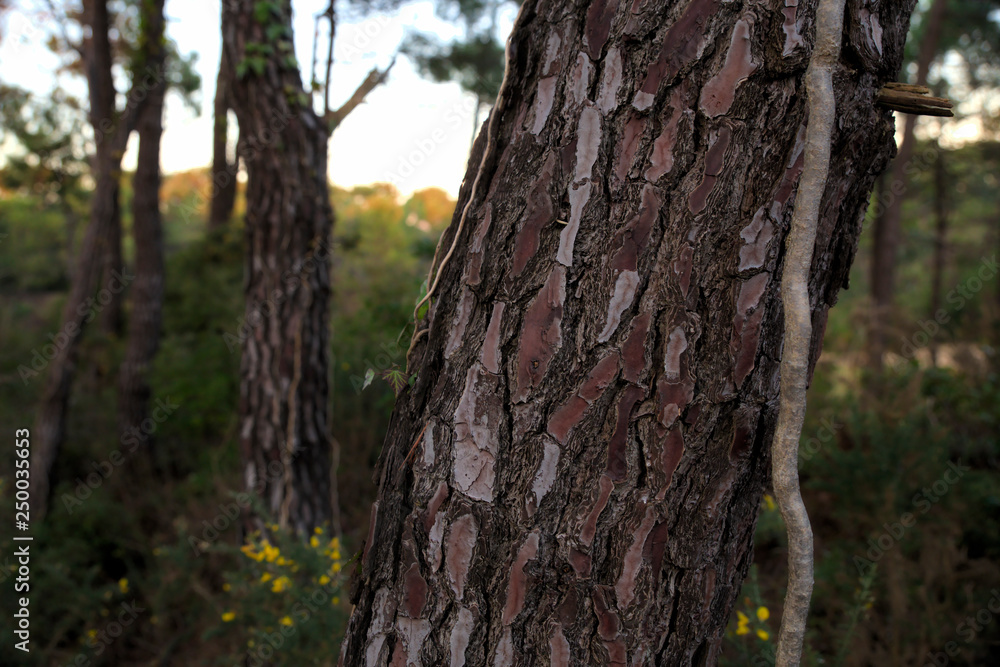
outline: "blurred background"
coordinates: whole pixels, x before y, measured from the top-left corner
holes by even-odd
[[[154,439],[169,463],[154,478],[120,474],[116,456],[135,443],[119,433],[115,410],[118,371],[127,343],[122,333],[91,325],[80,343],[63,447],[53,472],[53,499],[44,522],[32,523],[32,653],[13,649],[14,531],[0,531],[0,582],[4,604],[0,664],[49,665],[258,664],[333,665],[349,611],[346,575],[366,535],[375,464],[404,367],[413,318],[439,235],[450,222],[474,134],[492,104],[503,70],[503,43],[518,8],[515,3],[485,0],[404,3],[338,2],[329,93],[334,108],[346,102],[371,69],[389,72],[338,127],[330,142],[329,178],[335,214],[331,353],[333,361],[332,424],[336,447],[337,520],[306,542],[276,530],[272,542],[242,544],[237,517],[247,506],[238,450],[239,331],[243,321],[243,171],[235,156],[236,121],[217,89],[221,43],[218,6],[181,0],[166,2],[170,82],[163,116],[161,201],[165,271],[162,336],[149,375],[152,404],[162,408],[138,440]],[[1000,3],[977,0],[920,0],[901,79],[956,101],[955,118],[896,116],[900,155],[875,189],[850,283],[830,317],[810,394],[801,458],[804,492],[816,535],[817,580],[804,665],[1000,665],[1000,182]],[[94,134],[87,121],[87,83],[75,45],[81,38],[80,7],[70,1],[0,0],[0,420],[7,434],[33,425],[92,202]],[[764,497],[757,536],[755,562],[727,633],[723,665],[771,665],[786,572],[785,529],[770,496]],[[327,85],[322,69],[331,37],[321,0],[294,1],[294,48],[318,104]],[[136,0],[114,0],[110,36],[120,100],[137,73],[132,64],[141,35]],[[123,262],[134,267],[131,208],[137,153],[133,140],[124,154],[120,185]],[[15,456],[8,448],[0,459],[0,525],[13,525]],[[213,159],[236,175],[233,206],[213,214]],[[325,599],[316,601],[302,581],[322,584]]]

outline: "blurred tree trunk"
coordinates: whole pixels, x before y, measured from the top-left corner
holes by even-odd
[[[104,244],[104,255],[102,259],[101,285],[111,284],[116,275],[122,275],[124,270],[122,251],[122,222],[120,197],[117,193],[114,199],[114,207],[108,223]],[[116,338],[122,333],[123,326],[122,305],[125,290],[115,292],[109,291],[100,302],[99,324],[101,332]],[[116,189],[120,190],[121,170],[121,162],[122,154],[111,156],[115,163]]]
[[[868,349],[869,368],[881,369],[886,345],[886,339],[892,325],[896,264],[896,255],[899,245],[903,204],[907,194],[910,175],[907,167],[913,153],[915,141],[914,132],[917,116],[906,113],[903,117],[903,135],[887,181],[888,196],[879,216],[875,220],[870,284],[871,294],[871,318],[869,326]],[[948,0],[933,0],[932,5],[922,19],[928,23],[919,47],[915,85],[926,86],[930,66],[937,53],[943,30]]]
[[[160,340],[164,287],[164,263],[160,205],[160,145],[162,133],[162,119],[166,82],[162,78],[148,93],[147,102],[137,119],[136,126],[139,141],[137,166],[133,181],[133,234],[135,249],[134,283],[131,292],[132,305],[130,313],[127,345],[119,376],[118,424],[123,443],[128,433],[139,433],[149,414],[148,409],[150,390],[147,379],[148,368],[156,353]],[[151,0],[145,4],[148,14],[146,22],[148,50],[143,59],[146,64],[162,70],[165,60],[165,51],[162,46],[164,27],[163,0]]]
[[[948,228],[947,197],[948,178],[943,149],[937,141],[935,145],[936,155],[934,170],[934,195],[935,229],[933,253],[932,260],[931,293],[929,313],[930,320],[936,319],[936,314],[942,304],[941,300],[947,255],[947,234]],[[932,339],[930,345],[932,364],[937,365],[937,341]]]
[[[77,347],[85,326],[105,312],[107,307],[125,288],[130,279],[121,273],[105,275],[110,257],[114,257],[115,225],[119,215],[119,187],[121,158],[136,117],[145,103],[130,94],[125,112],[119,115],[115,106],[116,93],[113,81],[111,48],[108,36],[109,16],[106,0],[84,0],[83,21],[89,32],[81,49],[89,90],[89,121],[94,129],[95,152],[92,163],[92,176],[95,184],[91,202],[90,220],[82,242],[69,295],[63,310],[62,325],[52,341],[56,352],[49,362],[46,384],[36,419],[32,445],[31,500],[37,519],[45,515],[51,485],[50,474],[65,438],[66,414],[77,358]]]
[[[254,0],[235,0],[224,3],[222,17],[224,61],[229,63],[233,108],[240,124],[240,155],[248,171],[246,218],[245,323],[240,332],[242,349],[240,417],[240,440],[247,486],[257,492],[280,525],[304,534],[331,519],[331,440],[329,430],[329,303],[331,294],[329,257],[333,219],[327,184],[327,128],[313,111],[291,51],[291,9],[289,0],[279,0],[264,25],[257,21]],[[278,25],[285,28],[278,41],[269,37]],[[274,46],[270,53],[261,53],[264,44]]]
[[[528,0],[514,26],[504,87],[479,138],[442,249],[454,248],[408,359],[416,380],[398,398],[378,468],[379,492],[352,597],[355,606],[341,654],[341,665],[521,665],[543,654],[551,665],[716,665],[725,627],[751,560],[755,518],[770,472],[770,444],[776,421],[783,318],[779,290],[784,243],[802,167],[805,114],[804,75],[817,2],[806,0],[784,10],[786,23],[755,20],[718,2],[566,3]],[[842,67],[835,78],[838,119],[810,281],[813,310],[813,362],[819,354],[828,310],[847,281],[871,188],[892,154],[892,114],[875,106],[875,94],[898,73],[912,2],[873,4],[850,0]]]
[[[224,227],[231,218],[234,206],[236,191],[237,162],[230,163],[228,159],[228,112],[231,107],[229,77],[233,69],[225,60],[227,55],[223,50],[220,61],[214,104],[212,183],[212,198],[210,208],[209,229],[218,229]]]

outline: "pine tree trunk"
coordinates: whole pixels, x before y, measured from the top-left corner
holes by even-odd
[[[887,181],[889,195],[881,214],[875,220],[873,232],[873,247],[870,282],[872,307],[869,329],[868,352],[870,368],[881,368],[888,334],[891,327],[895,289],[896,255],[899,246],[903,204],[906,198],[910,176],[907,166],[913,154],[915,139],[914,133],[917,116],[904,113],[902,138]],[[934,0],[923,20],[927,22],[927,28],[922,36],[917,63],[916,85],[926,86],[930,65],[937,54],[946,15],[948,0]]]
[[[141,428],[149,415],[148,406],[150,394],[147,372],[159,346],[164,292],[164,261],[161,217],[159,205],[160,185],[160,145],[162,133],[162,117],[166,82],[162,80],[148,92],[147,102],[136,123],[139,144],[137,166],[133,181],[133,235],[135,247],[134,283],[131,292],[132,304],[129,321],[127,346],[119,377],[118,425],[124,442],[129,434],[142,434],[141,440],[147,442],[151,434]],[[153,0],[144,6],[148,12],[146,24],[149,31],[146,44],[160,45],[163,35],[163,0]],[[164,50],[158,46],[151,48],[145,60],[151,65],[162,69],[165,57]],[[147,446],[147,454],[153,450]]]
[[[331,294],[329,256],[333,218],[327,184],[327,129],[312,110],[290,51],[284,53],[256,20],[253,0],[236,0],[223,4],[223,39],[228,61],[238,71],[242,62],[255,62],[256,44],[275,44],[273,53],[265,57],[259,73],[250,65],[241,77],[231,71],[233,106],[241,128],[240,154],[248,171],[246,219],[245,323],[239,334],[242,339],[240,437],[247,487],[261,495],[276,521],[303,534],[331,519],[329,407],[329,303]],[[288,33],[281,39],[291,42],[290,2],[281,0],[281,14],[268,17],[268,25],[283,23]]]
[[[378,469],[379,492],[352,597],[356,605],[341,652],[342,665],[712,665],[717,663],[724,628],[750,563],[758,505],[770,474],[770,443],[776,421],[782,316],[779,290],[784,244],[803,158],[804,82],[816,1],[780,8],[726,4],[714,0],[566,3],[525,1],[510,41],[506,84],[478,141],[441,254],[457,240],[409,360],[417,379],[398,398]],[[892,152],[893,117],[874,105],[876,92],[898,72],[912,2],[870,5],[850,0],[842,67],[835,78],[838,122],[810,281],[816,361],[829,308],[847,281],[871,188]]]
[[[119,213],[119,185],[121,156],[133,121],[126,120],[115,124],[115,90],[113,82],[111,50],[108,38],[109,16],[105,0],[88,0],[84,4],[84,20],[91,31],[83,46],[89,93],[89,120],[94,129],[95,151],[92,166],[94,185],[89,222],[77,259],[69,295],[63,310],[62,324],[53,341],[55,352],[47,367],[47,377],[32,436],[31,504],[37,520],[45,515],[52,481],[50,477],[65,437],[67,408],[77,361],[77,346],[85,327],[104,312],[105,307],[126,288],[129,278],[120,273],[108,277],[104,273],[114,236],[114,222]]]
[[[212,183],[212,198],[210,208],[209,229],[218,229],[225,226],[232,215],[236,192],[236,180],[237,164],[228,162],[228,111],[230,107],[229,77],[232,67],[225,61],[226,55],[223,51],[220,61],[214,104]]]

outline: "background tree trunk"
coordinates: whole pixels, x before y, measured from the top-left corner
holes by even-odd
[[[135,263],[127,346],[119,377],[119,399],[118,412],[119,430],[124,440],[127,434],[137,432],[148,415],[150,388],[147,381],[147,372],[159,346],[164,290],[164,262],[161,218],[159,205],[160,183],[160,147],[166,80],[160,80],[148,93],[147,101],[136,124],[139,142],[137,168],[133,180],[133,234],[135,246]],[[162,68],[166,59],[162,43],[164,24],[163,10],[164,0],[153,0],[146,4],[148,37],[145,42],[150,48],[144,59],[152,67]],[[152,454],[153,450],[147,446],[147,453]]]
[[[356,605],[341,652],[342,665],[435,664],[470,665],[553,664],[716,665],[724,628],[751,560],[756,514],[770,471],[769,448],[776,420],[783,319],[779,291],[784,245],[802,162],[805,113],[804,82],[816,2],[803,0],[798,6],[728,5],[712,0],[566,3],[530,0],[523,5],[508,47],[508,78],[478,142],[441,255],[458,237],[410,360],[417,379],[398,399],[379,465],[379,492],[352,597]],[[874,6],[849,0],[843,67],[835,77],[838,122],[810,280],[813,313],[813,363],[819,352],[828,310],[847,279],[871,188],[892,152],[893,118],[873,104],[879,88],[898,74],[912,2]]]
[[[226,54],[223,50],[220,61],[214,105],[212,184],[212,198],[210,208],[209,229],[218,229],[225,226],[231,218],[234,206],[236,191],[237,162],[230,163],[228,159],[228,112],[231,106],[229,77],[232,72],[232,66],[225,62]]]
[[[329,257],[333,217],[327,185],[327,130],[310,106],[291,52],[276,47],[269,56],[255,56],[257,45],[275,43],[255,19],[253,0],[224,2],[222,19],[225,56],[235,71],[228,74],[241,136],[240,154],[248,171],[246,219],[245,323],[240,332],[242,343],[240,417],[240,440],[248,488],[257,491],[279,523],[304,534],[331,518],[329,406],[329,302],[331,294]],[[267,24],[281,23],[287,30],[284,39],[291,43],[290,1],[280,1],[280,14],[270,16]]]
[[[69,295],[64,308],[61,328],[54,335],[55,356],[49,361],[47,378],[33,433],[31,490],[31,503],[37,519],[45,515],[52,481],[50,475],[65,437],[67,407],[75,371],[78,343],[85,327],[103,312],[104,305],[125,289],[128,278],[122,274],[107,276],[104,271],[113,252],[108,248],[114,237],[114,221],[119,214],[119,192],[120,162],[135,117],[144,103],[138,103],[119,123],[116,114],[110,42],[108,38],[109,18],[106,0],[87,0],[84,4],[84,21],[91,34],[83,42],[83,57],[89,92],[89,120],[95,133],[95,152],[91,172],[95,183],[91,204],[90,220],[82,242]],[[98,279],[103,276],[104,280],[97,291]]]
[[[947,235],[948,229],[947,196],[946,192],[948,180],[944,152],[938,142],[935,146],[937,154],[934,167],[934,199],[935,227],[934,244],[932,260],[931,291],[929,314],[930,319],[935,319],[937,311],[941,308],[944,275],[947,255]],[[930,347],[933,365],[937,363],[937,349],[939,341],[931,340]]]
[[[870,281],[872,302],[868,344],[869,366],[874,369],[881,369],[886,345],[886,338],[891,327],[895,284],[896,254],[899,246],[903,204],[905,200],[910,176],[907,167],[913,153],[915,141],[914,133],[917,116],[910,114],[903,114],[903,135],[886,184],[889,194],[879,216],[875,219],[873,233],[873,246]],[[920,42],[915,85],[926,86],[930,66],[938,52],[938,46],[942,35],[948,0],[934,0],[923,19],[928,24]]]

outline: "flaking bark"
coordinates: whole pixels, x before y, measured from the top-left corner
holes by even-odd
[[[417,379],[398,398],[377,472],[380,489],[352,596],[355,607],[341,653],[343,665],[715,665],[726,623],[748,568],[759,501],[770,476],[770,445],[777,419],[782,328],[779,280],[803,157],[805,109],[803,76],[811,51],[817,2],[728,4],[711,0],[566,3],[525,1],[511,37],[503,94],[475,145],[452,225],[443,236],[435,277],[439,282],[408,359]],[[892,153],[892,114],[874,107],[876,92],[897,74],[912,3],[872,5],[850,0],[844,48],[834,76],[837,119],[808,285],[813,329],[808,364],[818,356],[827,311],[845,284],[872,184]],[[416,437],[425,428],[412,462],[404,461]]]

